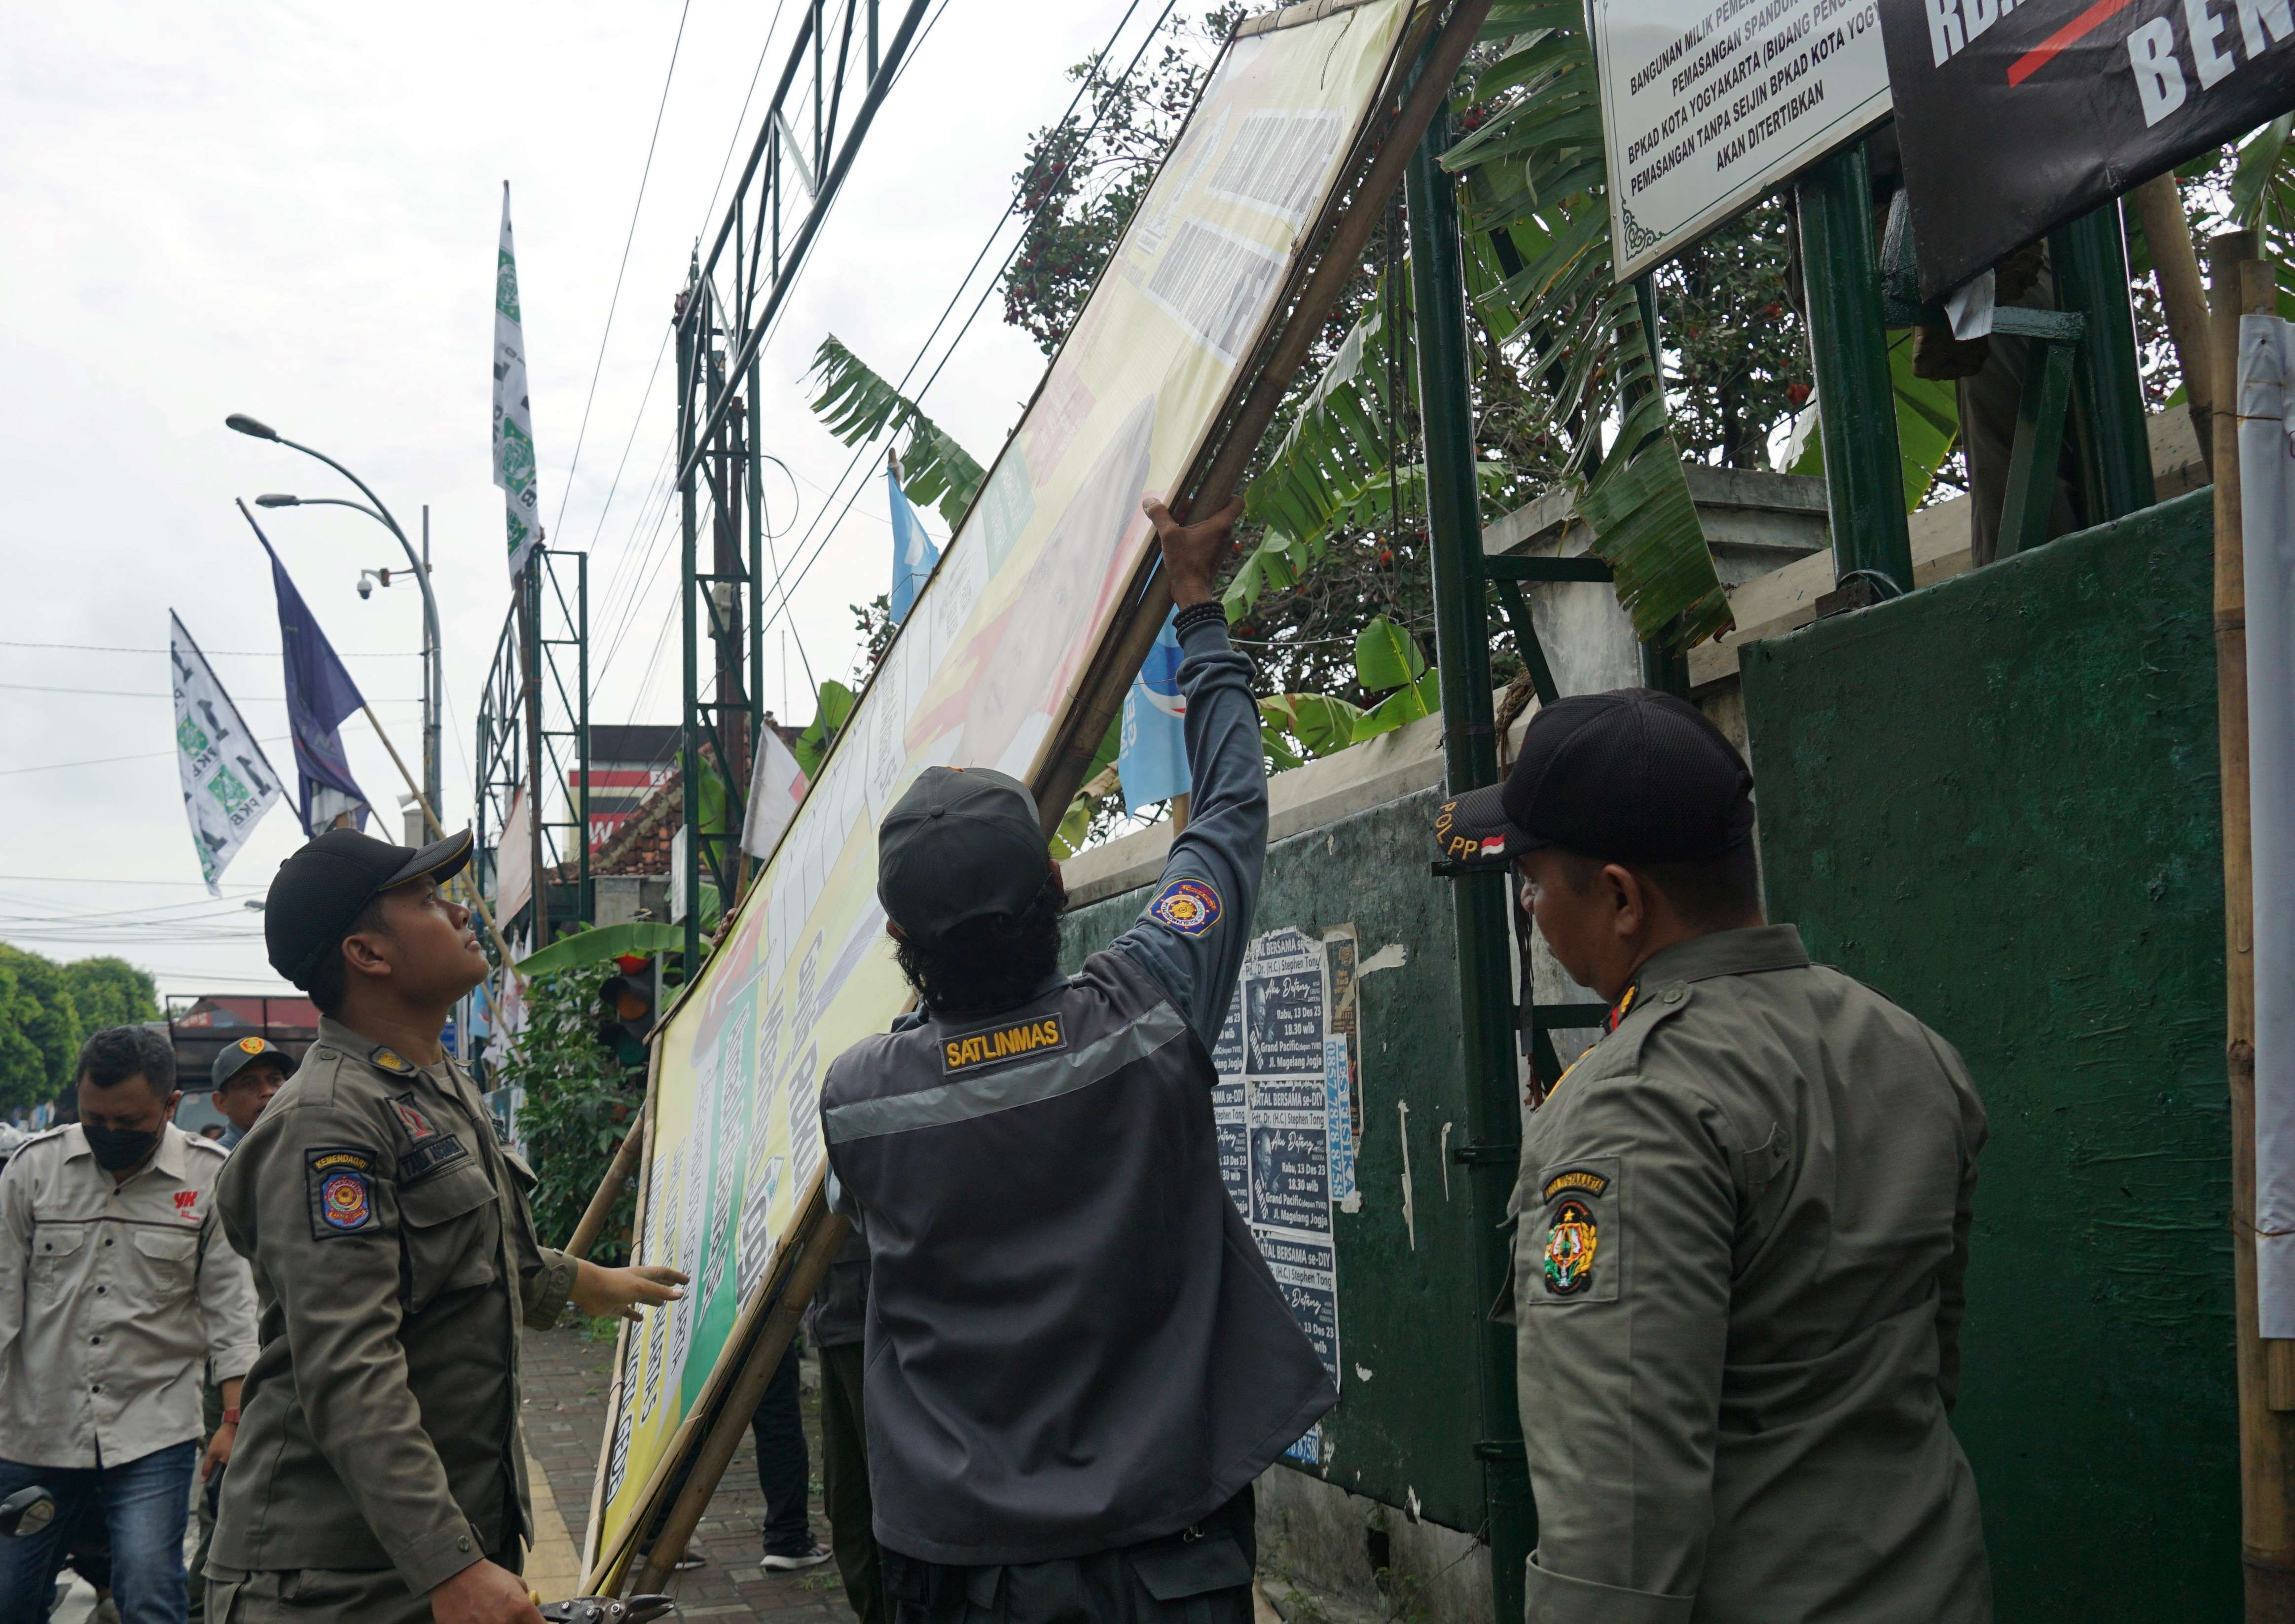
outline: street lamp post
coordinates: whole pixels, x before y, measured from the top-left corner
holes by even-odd
[[[346,477],[365,495],[372,506],[339,499],[307,498],[275,494],[257,497],[257,505],[267,508],[313,505],[345,506],[367,514],[384,525],[402,544],[421,592],[425,618],[423,760],[424,793],[433,812],[443,819],[440,796],[440,714],[443,706],[443,664],[439,619],[426,557],[421,557],[403,529],[372,488],[344,465],[315,449],[287,438],[265,424],[241,413],[226,417],[225,427],[251,437],[274,442],[314,457]],[[428,551],[427,510],[424,553]]]

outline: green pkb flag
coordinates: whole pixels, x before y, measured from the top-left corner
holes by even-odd
[[[218,878],[257,821],[282,796],[280,779],[181,621],[170,613],[172,683],[182,793],[203,877],[211,894],[218,894]]]
[[[505,492],[506,540],[509,567],[513,582],[523,575],[535,545],[541,541],[534,445],[510,217],[509,184],[505,181],[498,249],[493,412],[493,481]]]

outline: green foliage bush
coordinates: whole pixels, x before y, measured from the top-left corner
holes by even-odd
[[[496,1081],[525,1089],[518,1122],[539,1182],[532,1201],[537,1232],[545,1245],[562,1245],[570,1238],[642,1098],[642,1073],[628,1073],[596,1042],[600,987],[616,967],[609,960],[535,979],[527,988],[528,1024],[516,1051],[501,1067]],[[633,1222],[635,1180],[626,1187],[590,1253],[592,1261],[612,1266],[627,1261],[626,1237]]]
[[[98,957],[62,965],[36,953],[0,943],[0,1112],[53,1099],[71,1085],[77,1053],[87,1034],[103,1026],[156,1020],[160,1014],[152,976],[117,958]]]

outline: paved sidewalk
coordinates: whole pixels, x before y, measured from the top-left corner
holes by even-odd
[[[809,1620],[853,1620],[833,1562],[796,1574],[764,1572],[758,1565],[764,1504],[757,1484],[753,1448],[746,1434],[696,1535],[693,1548],[705,1558],[705,1567],[675,1576],[672,1586],[682,1617],[770,1620],[770,1624],[794,1624]],[[596,1466],[607,1422],[605,1405],[611,1381],[612,1342],[587,1339],[576,1328],[527,1334],[524,1354],[526,1440],[530,1460],[543,1468],[576,1550],[582,1547]],[[827,1526],[820,1512],[820,1451],[817,1374],[808,1359],[803,1402],[812,1476],[811,1499],[816,1536],[826,1545]]]

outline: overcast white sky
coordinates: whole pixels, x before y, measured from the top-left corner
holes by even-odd
[[[352,8],[287,3],[214,10],[99,1],[0,15],[0,458],[6,615],[0,631],[0,937],[61,959],[116,951],[156,972],[164,992],[283,990],[263,959],[259,915],[243,907],[301,838],[290,803],[273,811],[225,877],[222,903],[204,894],[179,797],[164,643],[171,608],[198,638],[290,782],[274,602],[262,554],[231,502],[267,491],[355,496],[319,463],[225,430],[224,415],[243,411],[355,468],[411,529],[429,503],[448,688],[445,820],[468,821],[477,694],[509,603],[488,441],[493,266],[502,179],[511,181],[542,497],[552,543],[591,551],[594,660],[628,622],[598,685],[592,722],[675,720],[676,672],[674,540],[645,504],[671,434],[671,363],[639,411],[695,238],[715,224],[712,192],[737,133],[739,166],[803,5],[692,0],[578,468],[568,472],[681,16],[681,0]],[[813,522],[850,455],[813,421],[801,379],[828,331],[895,377],[907,364],[1004,208],[1027,133],[1058,116],[1074,89],[1062,70],[1104,43],[1124,1],[935,0],[925,39],[876,125],[765,359],[764,443],[796,477],[796,535]],[[262,516],[290,573],[405,754],[418,747],[420,600],[405,583],[358,599],[359,567],[399,563],[392,538],[363,516],[324,509]],[[885,590],[891,567],[882,487],[865,491],[798,594],[795,624],[820,675],[845,673],[854,645],[846,605]],[[999,322],[993,296],[926,404],[985,462],[1043,367],[1033,343]],[[377,804],[395,807],[398,778],[363,720],[344,726],[355,773]],[[776,633],[767,688],[784,716],[810,716],[809,694],[780,697]],[[1142,4],[1118,49],[1122,61],[1156,6]],[[664,566],[633,592],[644,557]],[[763,50],[764,79],[739,114]]]

